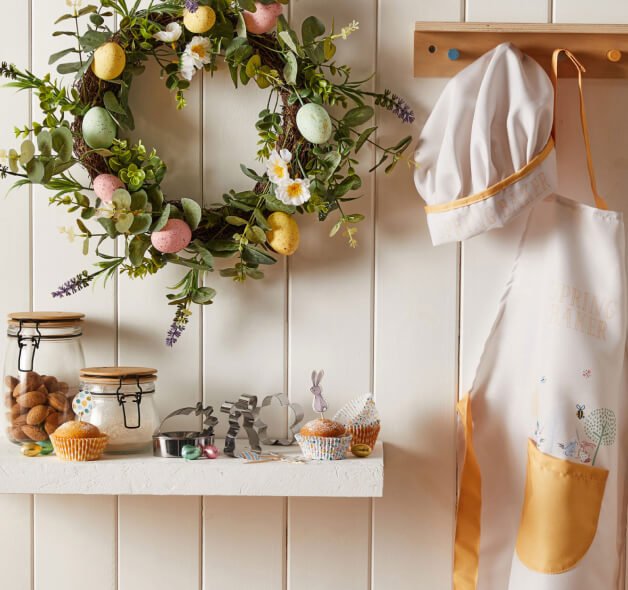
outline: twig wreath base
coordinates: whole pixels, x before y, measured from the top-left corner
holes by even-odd
[[[218,271],[221,276],[237,281],[263,278],[262,266],[276,263],[277,255],[289,256],[298,249],[299,232],[295,214],[315,214],[321,222],[331,214],[338,216],[330,236],[342,231],[352,247],[361,214],[345,214],[342,206],[363,183],[356,170],[360,150],[368,143],[380,152],[373,170],[383,165],[389,173],[402,158],[412,139],[407,136],[391,147],[380,146],[375,139],[377,127],[367,125],[374,115],[373,103],[411,124],[415,116],[404,100],[387,90],[381,93],[367,90],[368,79],[353,81],[350,67],[335,62],[336,43],[360,29],[356,21],[330,33],[316,16],[306,18],[298,35],[281,13],[288,0],[153,0],[147,9],[139,9],[140,1],[101,0],[99,4],[82,6],[82,0],[65,0],[72,11],[55,21],[62,27],[54,35],[73,40],[71,46],[49,57],[59,75],[75,74],[74,83],[66,86],[47,74],[42,77],[3,62],[0,71],[10,87],[32,91],[39,99],[43,120],[15,130],[16,137],[23,140],[19,149],[1,150],[0,176],[18,176],[13,187],[38,183],[53,192],[49,202],[77,215],[76,227],[61,228],[70,239],[81,238],[85,255],[93,250],[100,259],[93,272],[85,270],[61,285],[52,295],[61,298],[83,290],[101,276],[106,281],[119,271],[135,279],[154,274],[170,263],[185,267],[185,275],[166,297],[177,308],[165,342],[172,347],[187,326],[192,304],[212,304],[216,290],[204,285],[206,273],[214,271],[216,257],[233,259],[233,265]],[[160,187],[168,169],[155,150],[148,151],[140,141],[133,143],[121,138],[135,126],[128,102],[133,79],[144,71],[144,62],[154,58],[180,109],[185,107],[185,93],[198,70],[213,74],[221,61],[227,65],[235,87],[252,83],[269,93],[267,105],[255,125],[259,137],[257,157],[264,167],[263,173],[241,165],[242,172],[253,181],[252,190],[225,192],[222,203],[203,208],[190,198],[166,199]],[[120,255],[102,253],[102,243],[121,238],[125,244]],[[88,171],[88,187],[72,174],[75,165]],[[119,24],[115,32],[107,25],[115,15]]]

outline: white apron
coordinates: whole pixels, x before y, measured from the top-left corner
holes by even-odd
[[[581,100],[581,115],[590,176],[597,207],[587,206],[554,194],[541,201],[530,213],[509,282],[484,349],[471,391],[458,405],[466,440],[460,484],[454,565],[454,590],[623,590],[626,523],[627,394],[625,378],[627,312],[624,227],[621,213],[607,211],[595,188],[582,95],[581,66],[570,53],[562,49],[554,54],[554,81],[558,56],[562,50],[578,69]]]

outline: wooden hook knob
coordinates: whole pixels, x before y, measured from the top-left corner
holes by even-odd
[[[609,61],[615,63],[619,62],[622,58],[622,53],[620,50],[616,49],[612,49],[608,51],[607,52],[606,56],[608,60]]]

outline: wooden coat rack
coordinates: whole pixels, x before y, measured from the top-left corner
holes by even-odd
[[[567,48],[575,54],[587,70],[587,78],[628,78],[628,25],[533,24],[467,23],[418,22],[415,29],[414,50],[414,76],[419,77],[451,77],[486,52],[503,42],[510,42],[540,63],[550,73],[552,51],[558,47]],[[575,68],[566,67],[561,76],[575,76]]]

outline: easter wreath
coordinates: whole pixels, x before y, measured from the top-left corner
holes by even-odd
[[[0,176],[20,176],[13,186],[37,183],[54,192],[49,201],[78,214],[77,229],[63,229],[71,238],[82,237],[85,255],[93,246],[99,259],[94,272],[83,271],[60,286],[52,295],[61,298],[84,289],[98,277],[109,278],[118,271],[137,279],[156,273],[167,264],[186,266],[186,274],[167,296],[176,311],[166,339],[168,346],[176,343],[189,319],[191,303],[210,304],[216,291],[203,285],[205,272],[214,270],[214,257],[235,258],[233,266],[221,269],[219,274],[237,281],[263,278],[262,266],[276,263],[275,254],[290,255],[298,248],[299,234],[294,213],[313,213],[322,221],[335,211],[339,216],[330,234],[343,230],[351,246],[355,246],[356,225],[364,216],[344,213],[342,206],[362,184],[356,169],[358,153],[367,142],[381,151],[373,170],[383,164],[390,173],[412,141],[410,136],[387,148],[375,141],[376,126],[365,127],[375,113],[368,100],[410,123],[415,117],[405,101],[388,90],[380,93],[367,90],[367,80],[353,81],[350,67],[334,62],[335,44],[360,28],[355,21],[337,31],[326,32],[323,22],[312,16],[303,20],[300,37],[281,13],[286,0],[153,0],[146,9],[125,0],[101,0],[99,6],[82,4],[82,0],[65,0],[72,10],[55,22],[71,25],[53,34],[73,39],[73,45],[49,57],[60,75],[75,74],[73,85],[64,85],[47,74],[42,77],[2,62],[0,74],[9,79],[8,87],[32,91],[38,97],[44,120],[15,130],[16,137],[23,139],[19,150],[3,151]],[[252,190],[224,194],[222,203],[203,208],[192,199],[166,200],[160,188],[167,167],[155,151],[121,138],[120,134],[135,128],[128,102],[132,79],[142,73],[147,59],[157,60],[167,87],[175,94],[178,109],[185,107],[185,92],[197,71],[215,72],[220,58],[227,64],[235,87],[252,82],[269,92],[267,105],[255,125],[259,136],[257,158],[264,163],[264,173],[242,166],[242,172],[254,182]],[[104,240],[123,238],[123,255],[111,255],[100,251]],[[77,164],[87,170],[89,181],[81,182],[70,170]],[[108,27],[114,14],[118,19],[117,31]],[[336,107],[337,116],[330,116],[327,107]]]

